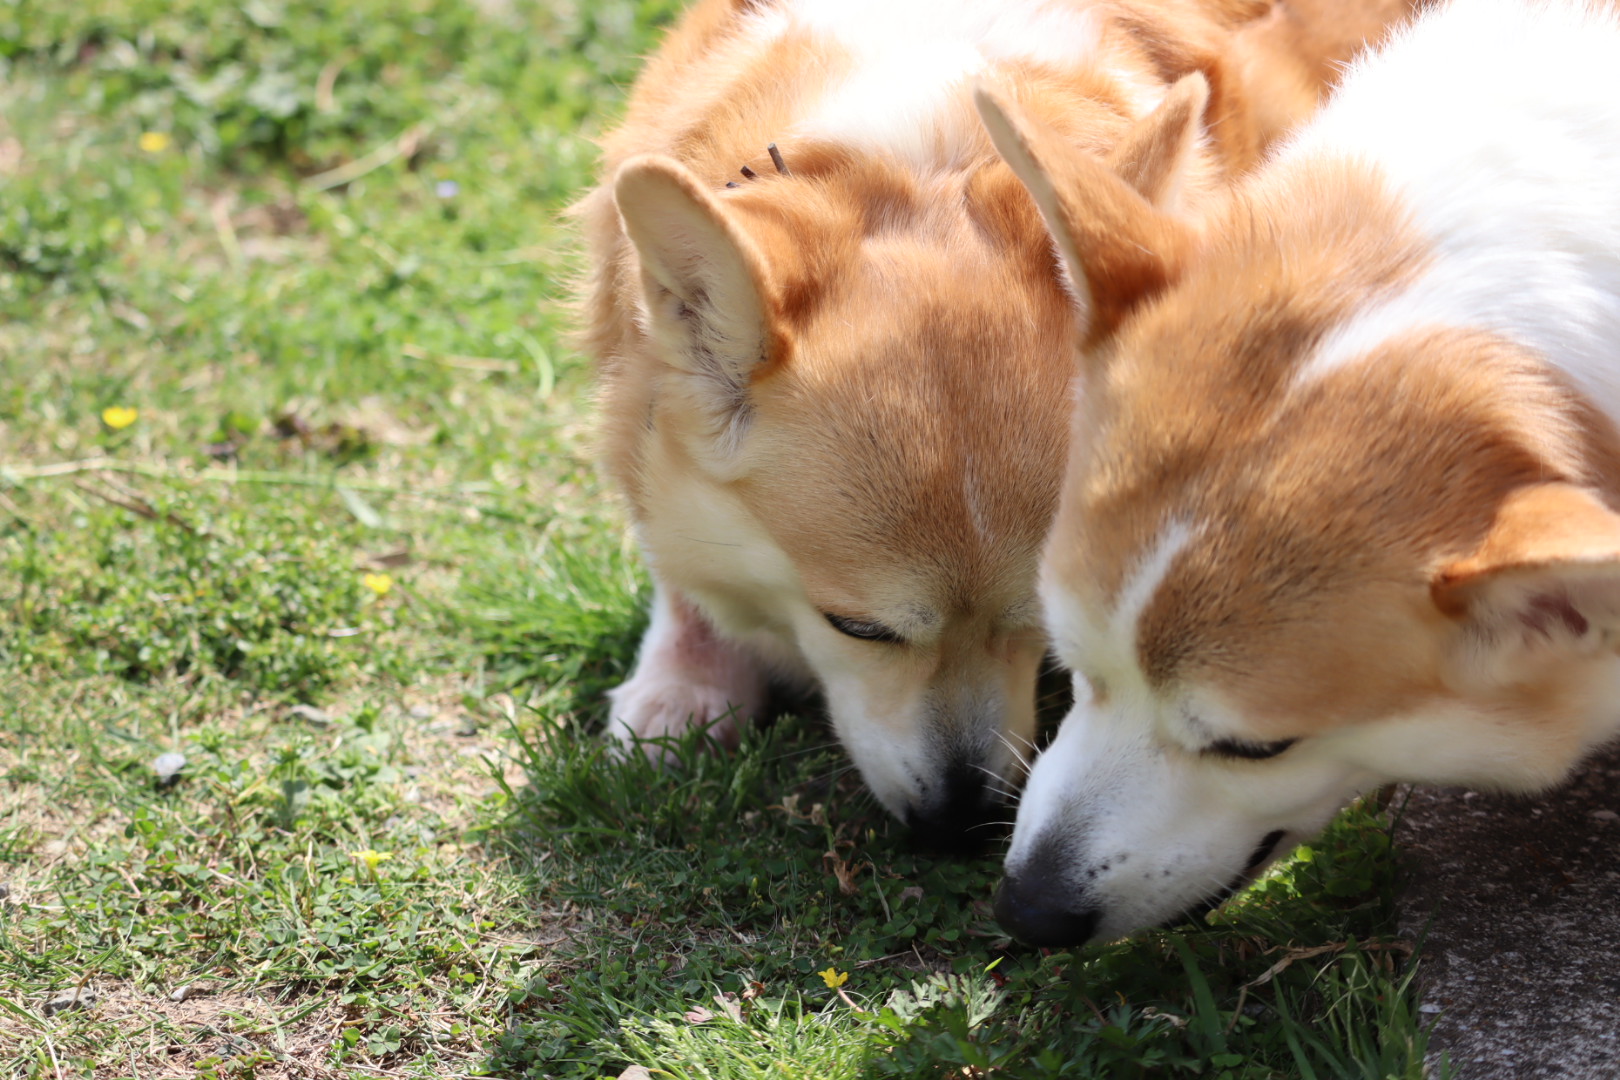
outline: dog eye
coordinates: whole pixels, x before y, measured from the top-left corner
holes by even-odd
[[[1255,742],[1231,739],[1223,739],[1210,744],[1205,749],[1206,753],[1222,757],[1246,760],[1264,760],[1279,756],[1300,740],[1292,738],[1270,742]]]
[[[824,613],[824,617],[833,628],[846,635],[857,639],[899,644],[904,642],[904,638],[893,630],[880,624],[848,618],[830,613]]]

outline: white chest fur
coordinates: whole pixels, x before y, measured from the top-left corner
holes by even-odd
[[[1424,275],[1341,326],[1300,371],[1302,380],[1356,361],[1379,343],[1426,326],[1476,327],[1494,331],[1536,350],[1561,369],[1609,415],[1620,420],[1620,23],[1613,14],[1562,1],[1536,7],[1499,0],[1467,0],[1429,16],[1381,53],[1357,66],[1316,121],[1279,153],[1280,160],[1349,156],[1371,164],[1402,197],[1436,257]]]

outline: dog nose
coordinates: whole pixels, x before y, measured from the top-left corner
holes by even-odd
[[[1070,907],[1074,894],[1044,874],[1036,873],[1005,877],[999,885],[994,903],[994,912],[997,922],[1017,939],[1032,946],[1065,946],[1082,944],[1091,938],[1099,921],[1100,911],[1093,907]]]
[[[984,772],[974,766],[958,763],[947,768],[940,785],[925,802],[909,807],[905,816],[906,823],[924,842],[941,848],[958,850],[989,838],[987,828],[993,803]]]

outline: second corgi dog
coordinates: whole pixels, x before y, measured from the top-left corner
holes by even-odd
[[[584,298],[587,349],[600,361],[604,452],[656,581],[652,619],[633,676],[612,694],[610,730],[627,743],[702,726],[727,742],[779,679],[821,688],[835,729],[873,793],[894,814],[933,831],[972,823],[989,802],[992,777],[1015,778],[1018,743],[1032,737],[1035,677],[1046,650],[1035,593],[1036,563],[1056,502],[1067,437],[1067,389],[1075,324],[1040,217],[986,138],[971,104],[974,79],[993,79],[1077,146],[1107,154],[1183,80],[1212,133],[1188,149],[1182,192],[1190,198],[1251,166],[1270,137],[1315,107],[1319,81],[1401,2],[1324,3],[1320,26],[1257,0],[704,0],[691,9],[638,80],[624,124],[604,141],[604,183],[580,204],[592,267]]]
[[[1042,598],[1059,655],[1075,672],[1079,702],[1029,776],[996,905],[1001,923],[1028,943],[1072,944],[1166,922],[1217,900],[1324,825],[1352,796],[1394,780],[1533,791],[1553,784],[1620,726],[1620,26],[1611,10],[1567,1],[1462,0],[1427,16],[1354,70],[1316,119],[1196,231],[1149,203],[1097,161],[1070,152],[1012,111],[986,109],[999,142],[1045,210],[1090,325],[1115,332],[1088,356],[1061,507],[1043,559]]]

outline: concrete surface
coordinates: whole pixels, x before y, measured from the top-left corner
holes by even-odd
[[[1434,1020],[1430,1063],[1448,1051],[1458,1080],[1620,1080],[1620,749],[1591,760],[1564,789],[1533,799],[1414,788],[1396,833],[1406,868],[1401,933],[1423,939],[1419,980],[1423,1012]]]

